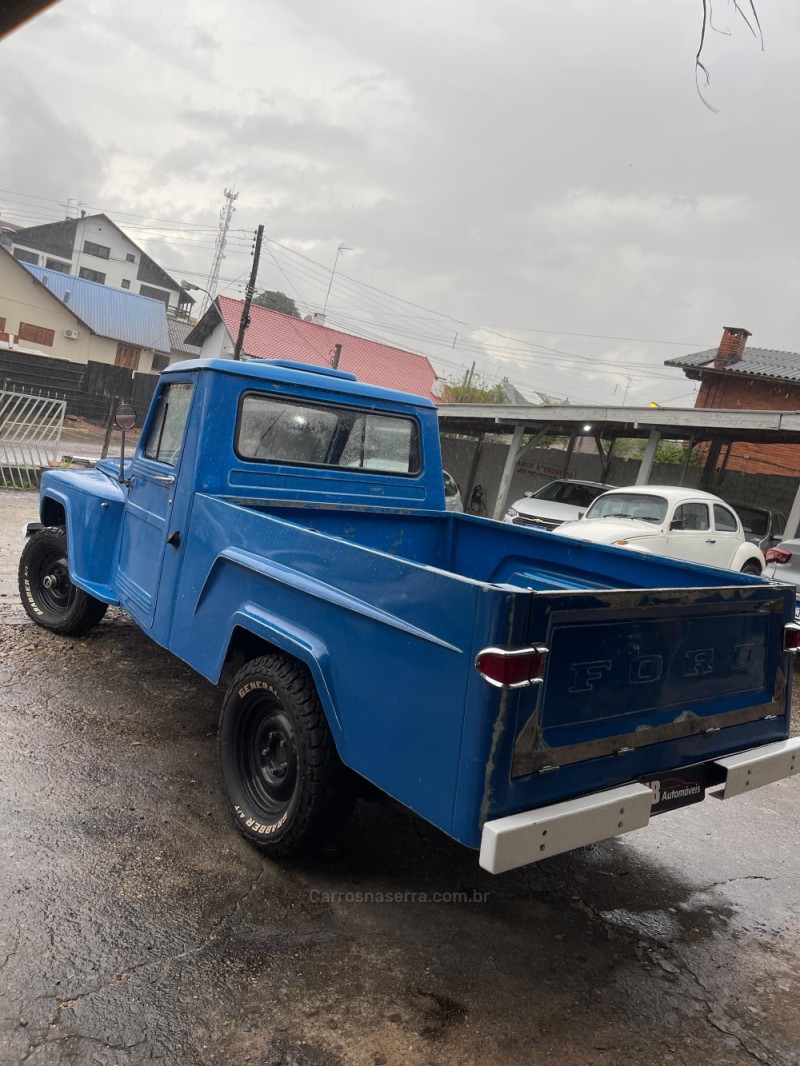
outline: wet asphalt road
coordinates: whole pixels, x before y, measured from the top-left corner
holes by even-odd
[[[385,805],[360,804],[338,859],[275,865],[263,860],[235,833],[218,788],[215,731],[221,693],[151,643],[118,611],[82,641],[60,639],[25,622],[14,590],[19,525],[37,515],[34,495],[0,493],[0,1064],[130,1066],[141,1063],[288,1066],[487,1063],[594,1064],[800,1064],[800,856],[800,778],[725,804],[713,800],[658,819],[647,830],[495,879],[479,870],[475,856],[408,814]],[[466,893],[470,902],[361,902],[362,893]]]

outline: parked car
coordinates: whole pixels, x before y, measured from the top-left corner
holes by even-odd
[[[733,501],[728,501],[730,507],[734,509],[741,520],[746,539],[760,548],[764,552],[779,543],[785,532],[786,520],[783,513],[758,505]]]
[[[742,523],[735,511],[718,497],[706,492],[677,487],[634,486],[610,491],[594,500],[582,520],[565,524],[557,529],[558,535],[609,545],[614,545],[691,562],[760,575],[766,566],[762,551],[746,539]]]
[[[559,479],[550,482],[538,490],[526,493],[509,508],[504,519],[505,522],[523,526],[532,526],[544,529],[555,529],[563,523],[579,519],[595,498],[611,489],[610,485],[574,479]]]
[[[462,499],[458,485],[454,478],[448,472],[443,470],[443,475],[445,495],[445,506],[448,511],[460,512],[464,511]]]
[[[795,610],[795,620],[800,623],[800,539],[789,539],[767,550],[765,554],[766,558],[766,564],[765,576],[769,577],[774,580],[794,585],[798,599]]]

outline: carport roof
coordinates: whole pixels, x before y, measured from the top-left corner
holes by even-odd
[[[665,438],[682,440],[692,436],[697,440],[717,438],[748,442],[775,443],[799,443],[800,411],[736,410],[681,408],[644,408],[585,406],[445,404],[437,408],[442,431],[472,435],[483,433],[507,434],[520,425],[532,432],[544,429],[555,434],[601,435],[604,439],[646,437],[655,429]]]

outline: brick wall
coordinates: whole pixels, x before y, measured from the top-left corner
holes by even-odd
[[[695,404],[696,408],[767,410],[789,410],[800,411],[800,383],[780,382],[749,378],[742,374],[703,373],[701,387]],[[789,476],[800,474],[800,445],[737,444],[732,447],[727,469],[747,472]]]

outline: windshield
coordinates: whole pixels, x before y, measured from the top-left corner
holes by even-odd
[[[605,491],[603,487],[565,481],[553,481],[533,494],[536,499],[557,502],[578,507],[587,507],[599,495]]]
[[[595,501],[586,513],[586,519],[623,517],[658,524],[664,521],[667,510],[667,501],[663,497],[638,493],[608,493]]]

